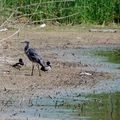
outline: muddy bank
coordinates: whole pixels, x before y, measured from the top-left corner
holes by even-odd
[[[20,35],[13,38],[5,41],[2,45],[2,49],[0,51],[0,84],[0,111],[1,109],[0,116],[2,120],[29,119],[38,119],[42,120],[59,119],[64,119],[68,118],[70,120],[75,119],[88,119],[92,116],[85,115],[81,113],[83,112],[78,113],[76,108],[68,109],[68,106],[64,108],[64,106],[59,109],[65,99],[74,101],[81,102],[89,100],[84,97],[79,98],[80,94],[108,92],[120,92],[120,86],[119,88],[120,81],[119,70],[115,68],[118,65],[105,62],[105,59],[90,55],[92,50],[100,48],[102,45],[102,49],[108,46],[110,47],[114,44],[120,44],[120,33],[90,33],[89,31],[83,30],[78,32],[75,31],[45,32],[37,30],[33,32],[34,31],[28,31],[22,30]],[[34,75],[30,77],[31,67],[31,62],[28,60],[23,51],[24,45],[20,43],[25,39],[29,39],[31,46],[41,52],[41,53],[45,59],[51,61],[52,65],[52,70],[49,72],[42,72],[40,78],[38,75],[37,66],[35,69]],[[23,58],[25,65],[20,71],[16,69],[11,67],[11,64],[15,63],[19,58]],[[12,33],[15,31],[10,31],[6,34],[1,34],[1,38]],[[82,105],[80,105],[80,110],[82,109]],[[68,101],[68,103],[73,103],[70,101]],[[82,114],[81,116],[79,115],[77,114]]]

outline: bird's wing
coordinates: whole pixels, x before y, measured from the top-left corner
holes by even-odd
[[[31,61],[39,63],[41,66],[46,66],[45,62],[42,57],[42,56],[38,54],[38,53],[35,49],[31,48],[29,50],[28,48],[28,53],[27,54],[29,58]]]

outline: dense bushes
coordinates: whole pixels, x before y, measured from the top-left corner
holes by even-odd
[[[41,21],[56,21],[61,23],[70,24],[90,23],[102,24],[104,24],[102,23],[108,24],[113,22],[120,23],[120,0],[3,0],[4,2],[4,7],[15,9],[17,8],[18,11],[21,12],[21,16],[24,16],[30,19],[35,23],[39,23]]]

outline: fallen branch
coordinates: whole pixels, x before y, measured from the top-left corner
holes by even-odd
[[[90,29],[89,32],[109,32],[113,33],[117,32],[117,30],[109,29]]]

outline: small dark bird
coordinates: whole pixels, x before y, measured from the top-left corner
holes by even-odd
[[[20,61],[12,65],[12,67],[16,67],[15,68],[20,70],[20,69],[24,64],[23,60],[21,58],[18,60]]]
[[[34,63],[37,63],[39,72],[39,76],[41,76],[40,71],[39,64],[41,66],[41,70],[44,71],[46,71],[51,70],[51,66],[49,61],[47,62],[45,62],[40,54],[38,54],[38,52],[34,49],[29,47],[29,41],[25,41],[21,43],[25,43],[26,45],[24,49],[25,53],[30,61],[32,62],[32,66],[31,77],[33,75],[34,65]]]

